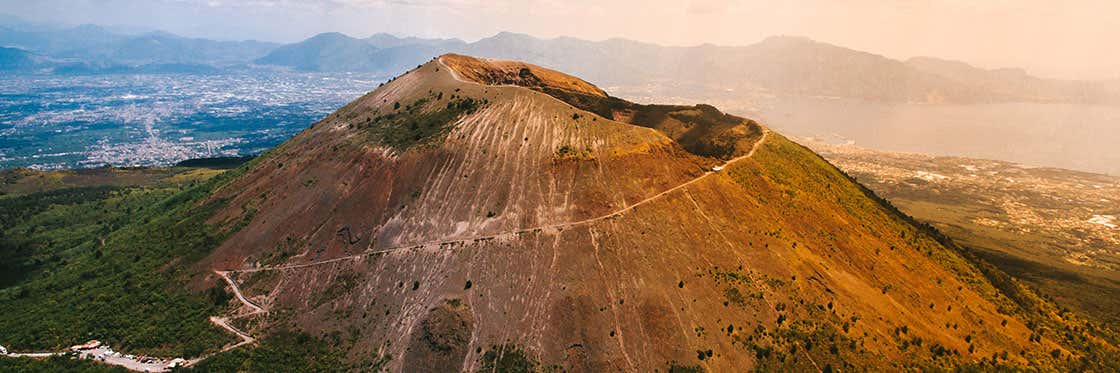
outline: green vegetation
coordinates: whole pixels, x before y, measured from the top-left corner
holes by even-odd
[[[1120,249],[1120,242],[1111,243],[1107,230],[1082,230],[1068,226],[1070,220],[1078,220],[1085,211],[1106,210],[1110,192],[1108,185],[1115,184],[1116,178],[1057,169],[1021,169],[1014,165],[1000,162],[942,157],[925,158],[889,153],[857,154],[840,151],[828,156],[849,170],[863,183],[906,213],[922,221],[930,222],[960,245],[968,247],[971,252],[1005,272],[1038,288],[1040,293],[1054,296],[1059,303],[1116,329],[1120,326],[1120,288],[1120,274],[1109,269],[1109,253]],[[952,183],[937,183],[934,189],[923,180],[906,176],[913,173],[882,173],[865,168],[870,164],[887,164],[887,169],[934,170],[956,181]],[[1038,219],[1015,219],[1002,202],[1009,196],[1015,196],[1017,208],[1039,212]],[[994,177],[970,178],[971,171],[960,166],[961,162],[978,164]],[[1024,183],[1001,183],[1003,175],[1011,175],[1023,172]],[[1066,260],[1071,255],[1085,255],[1085,265],[1072,264]]]
[[[91,361],[73,359],[67,356],[55,356],[45,359],[23,358],[0,357],[0,371],[6,372],[45,373],[79,372],[86,373],[125,373],[130,371],[122,367],[111,366]]]
[[[485,99],[481,100],[456,95],[452,95],[446,104],[442,105],[432,98],[441,97],[442,93],[438,94],[433,93],[428,96],[417,100],[397,112],[370,117],[359,123],[358,128],[369,133],[372,138],[379,143],[390,147],[398,151],[404,151],[416,146],[425,144],[445,136],[460,117],[474,113],[481,107],[488,103]],[[398,102],[394,110],[401,109]]]
[[[231,350],[202,361],[198,365],[191,367],[190,371],[207,372],[233,372],[237,371],[258,372],[328,372],[351,371],[379,371],[388,361],[388,357],[372,357],[355,364],[346,363],[346,358],[340,349],[334,348],[331,341],[315,338],[306,333],[281,330],[270,334],[254,347]]]
[[[19,168],[0,170],[0,199],[24,196],[32,194],[56,191],[63,189],[105,187],[172,187],[191,186],[221,173],[223,170],[212,168],[178,167],[160,168],[132,168],[101,167],[88,169],[76,169],[56,171],[38,171]]]
[[[15,284],[44,265],[61,258],[45,254],[41,247],[48,243],[43,240],[32,240],[26,236],[33,236],[46,227],[26,225],[26,230],[9,232],[8,228],[0,230],[0,263],[0,290]],[[17,224],[31,222],[33,217],[54,206],[61,205],[76,205],[84,201],[103,200],[120,191],[120,188],[109,186],[65,189],[45,192],[33,195],[0,199],[0,227],[13,227]],[[56,224],[70,223],[63,221]]]
[[[537,371],[538,363],[530,357],[526,355],[522,349],[514,345],[504,345],[500,346],[493,346],[480,358],[481,364],[479,371],[484,372],[519,373],[527,373]]]
[[[863,225],[873,225],[876,232],[898,232],[893,241],[903,241],[911,248],[947,269],[972,290],[998,306],[1000,312],[1022,319],[1033,332],[1046,336],[1069,350],[1079,351],[1072,360],[1054,360],[1047,354],[1027,355],[1030,362],[1044,366],[1054,364],[1072,369],[1103,370],[1108,367],[1115,367],[1120,358],[1114,349],[1101,342],[1116,343],[1116,335],[1091,323],[1087,323],[1066,310],[1060,309],[1033,289],[980,258],[971,249],[958,245],[935,229],[900,212],[889,202],[879,197],[812,152],[775,134],[753,158],[762,169],[733,165],[729,173],[735,181],[747,187],[764,177],[779,187],[784,199],[762,199],[762,203],[785,203],[793,210],[822,204],[826,201],[838,205]],[[937,358],[961,353],[927,344],[920,349]],[[915,340],[902,340],[898,343],[913,352]],[[887,284],[882,287],[884,295],[893,289]],[[993,326],[1003,320],[988,320]]]
[[[252,160],[255,156],[244,156],[242,157],[221,157],[203,158],[189,159],[176,163],[175,167],[200,167],[220,169],[232,169]]]
[[[191,266],[241,225],[234,221],[223,227],[208,226],[205,221],[223,203],[219,201],[203,202],[215,187],[229,180],[241,171],[231,171],[193,187],[186,183],[177,186],[65,189],[5,199],[1,246],[5,275],[0,294],[0,325],[4,345],[15,350],[56,350],[91,339],[99,339],[122,351],[163,356],[195,356],[215,349],[232,340],[232,336],[208,323],[208,317],[218,313],[228,299],[224,292],[193,293],[185,289],[185,281],[193,275]]]
[[[556,151],[556,157],[560,159],[589,159],[593,158],[592,150],[589,146],[582,150],[579,150],[574,147],[570,145],[563,145]]]
[[[336,276],[330,283],[326,290],[319,293],[319,295],[314,303],[317,306],[324,304],[341,296],[350,292],[357,285],[360,278],[354,273],[350,271],[346,271]]]
[[[699,365],[685,366],[679,365],[676,363],[672,363],[669,367],[667,371],[670,373],[703,373],[704,369]]]
[[[721,330],[734,340],[736,344],[757,359],[756,369],[763,371],[815,371],[826,366],[841,367],[841,370],[884,370],[889,366],[881,365],[888,360],[884,356],[867,351],[863,346],[865,337],[849,333],[851,325],[860,319],[855,315],[843,316],[835,312],[831,301],[825,304],[816,304],[800,297],[801,292],[793,282],[767,276],[760,273],[721,270],[717,268],[707,272],[718,286],[726,286],[725,295],[739,307],[750,309],[767,309],[773,302],[773,314],[777,314],[775,323],[768,327],[766,323],[760,323],[751,328],[739,327],[729,324]],[[921,361],[928,356],[916,355],[912,360]]]

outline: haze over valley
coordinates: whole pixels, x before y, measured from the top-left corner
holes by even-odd
[[[793,134],[856,144],[877,149],[975,157],[1112,174],[1120,173],[1120,152],[1115,128],[1120,122],[1120,84],[1115,81],[1069,81],[1034,77],[1019,69],[979,69],[960,62],[922,57],[902,61],[797,37],[771,37],[743,47],[667,47],[621,39],[596,42],[570,38],[545,39],[505,32],[473,42],[395,36],[381,33],[362,39],[338,33],[323,33],[296,43],[231,42],[185,38],[165,33],[120,34],[99,26],[33,27],[11,21],[0,27],[0,42],[10,47],[0,54],[7,84],[0,105],[4,105],[5,142],[0,143],[0,165],[45,168],[108,165],[165,165],[191,157],[254,154],[275,144],[323,114],[381,82],[439,54],[449,52],[525,61],[578,74],[618,96],[641,102],[712,103],[738,114],[755,117]],[[201,97],[213,92],[275,82],[278,86],[236,96],[252,102],[264,94],[269,101],[224,109],[221,98],[155,103],[146,118],[102,118],[94,128],[81,124],[96,116],[96,108],[136,105],[125,101],[92,102],[114,97],[100,94],[91,99],[88,79],[120,84],[103,76],[147,76],[146,81],[183,80],[173,87],[188,97]],[[225,132],[211,119],[196,119],[207,131],[176,123],[191,110],[203,113],[228,109],[245,113],[247,127]],[[152,137],[143,121],[169,136],[154,136],[175,148],[162,155],[149,154],[105,156],[97,146],[121,144],[142,153]],[[114,89],[125,97],[146,97],[150,90],[141,83]],[[289,104],[316,107],[294,118],[282,111]],[[51,125],[70,114],[77,117],[62,129]],[[53,105],[25,105],[28,100],[57,103]],[[66,133],[61,138],[44,138],[48,133]],[[54,86],[50,95],[36,90]],[[181,138],[207,139],[207,144]],[[91,108],[76,103],[91,101]]]

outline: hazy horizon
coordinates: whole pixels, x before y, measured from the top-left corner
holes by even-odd
[[[1098,1],[1084,1],[1058,6],[1042,1],[989,1],[977,3],[958,1],[901,2],[862,0],[842,4],[820,0],[804,0],[777,4],[755,1],[720,1],[665,2],[655,6],[642,2],[541,1],[401,0],[255,0],[239,1],[217,0],[47,0],[32,2],[0,1],[0,11],[34,22],[69,24],[95,24],[139,30],[161,30],[185,36],[229,40],[257,40],[290,43],[324,32],[339,32],[360,38],[381,32],[402,36],[453,38],[473,41],[506,31],[546,38],[565,36],[589,40],[620,38],[668,46],[719,45],[729,46],[748,45],[776,35],[794,35],[902,60],[922,56],[959,60],[984,68],[1022,68],[1037,76],[1070,79],[1120,79],[1120,51],[1100,47],[1101,41],[1120,39],[1120,29],[1114,27],[1108,15],[1120,13],[1120,4]]]

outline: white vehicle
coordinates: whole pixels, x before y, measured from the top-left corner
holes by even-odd
[[[721,165],[720,166],[716,166],[712,168],[712,171],[715,172],[719,172],[723,170],[725,166]]]
[[[0,355],[6,355],[8,354],[8,350],[5,347],[1,346],[0,347]]]

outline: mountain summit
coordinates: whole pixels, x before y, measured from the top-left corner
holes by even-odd
[[[882,202],[815,154],[751,120],[723,114],[711,106],[641,105],[618,99],[579,78],[529,64],[444,54],[371,91],[264,155],[209,198],[227,202],[209,221],[215,226],[240,228],[196,267],[220,271],[196,284],[233,284],[246,328],[255,336],[296,329],[321,337],[356,363],[373,361],[394,371],[483,370],[657,371],[687,368],[723,371],[776,368],[801,370],[943,368],[974,364],[1055,366],[1087,352],[1052,330],[1083,326],[1057,316],[1052,306]]]

